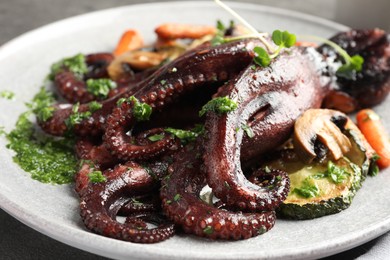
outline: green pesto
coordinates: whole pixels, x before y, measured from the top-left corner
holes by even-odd
[[[44,183],[61,184],[72,183],[74,175],[77,170],[77,160],[73,152],[74,141],[69,139],[52,138],[38,131],[33,123],[29,118],[32,112],[28,111],[20,115],[15,127],[16,128],[6,135],[9,142],[7,148],[11,149],[16,153],[13,159],[23,170],[30,173],[32,178]]]
[[[43,87],[41,87],[39,92],[35,95],[31,103],[26,104],[32,111],[37,117],[39,121],[46,121],[51,118],[54,112],[54,107],[52,106],[55,101],[56,98],[53,93],[47,90]]]

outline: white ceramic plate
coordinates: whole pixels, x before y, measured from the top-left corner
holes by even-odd
[[[374,178],[368,178],[349,209],[338,214],[308,221],[290,221],[278,220],[275,227],[268,233],[249,240],[234,242],[212,241],[189,236],[177,236],[164,242],[150,245],[128,243],[96,235],[85,230],[78,214],[78,200],[71,185],[57,186],[43,184],[33,180],[12,161],[12,151],[5,148],[6,141],[2,137],[0,147],[0,207],[27,225],[53,238],[75,247],[108,257],[122,259],[256,259],[260,258],[281,259],[295,259],[316,258],[340,252],[361,244],[382,234],[390,229],[390,204],[387,200],[390,196],[390,174],[389,169]],[[213,25],[217,19],[229,20],[230,16],[212,2],[189,2],[165,3],[138,5],[107,10],[80,16],[52,24],[26,34],[4,45],[0,50],[0,88],[15,91],[16,101],[0,100],[0,124],[8,130],[12,129],[18,115],[25,110],[24,102],[29,101],[41,85],[52,63],[64,57],[78,53],[90,53],[98,51],[111,51],[123,31],[128,28],[138,28],[150,42],[154,39],[153,30],[155,26],[163,22],[199,23]],[[286,29],[294,33],[320,35],[326,37],[346,28],[335,23],[298,13],[250,4],[229,4],[256,27],[264,31],[271,31],[275,29]],[[384,112],[390,110],[389,101],[376,108],[389,125],[390,115]]]

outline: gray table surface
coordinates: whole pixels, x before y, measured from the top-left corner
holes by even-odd
[[[106,8],[155,1],[129,0],[50,0],[0,0],[0,45],[23,33],[49,23],[72,16]],[[52,239],[24,225],[0,209],[0,259],[55,259],[59,260],[72,259],[107,259],[102,257],[73,248]],[[365,20],[348,17],[344,15],[336,15],[339,8],[337,0],[322,1],[314,0],[265,0],[261,1],[249,0],[237,2],[249,2],[275,6],[321,16],[330,19],[352,26],[368,27],[379,26],[389,29],[389,15],[385,20],[365,19]],[[381,253],[377,253],[377,246],[389,245],[390,252],[390,233],[351,250],[329,257],[324,259],[356,259],[389,259]],[[376,12],[376,16],[388,11],[390,7],[388,0],[377,0],[369,2],[386,6]],[[316,13],[321,10],[320,14]]]

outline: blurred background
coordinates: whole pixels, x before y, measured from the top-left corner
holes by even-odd
[[[97,10],[132,4],[154,2],[158,1],[144,0],[50,0],[0,0],[0,45],[11,39],[27,31],[64,18]],[[390,31],[390,0],[325,0],[327,1],[316,0],[236,0],[236,2],[245,2],[273,6],[302,12],[332,20],[356,28],[366,28],[379,27]]]

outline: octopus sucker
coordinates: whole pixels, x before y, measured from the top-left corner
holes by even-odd
[[[238,240],[245,239],[259,235],[271,229],[274,225],[276,217],[274,211],[251,213],[235,212],[217,208],[212,205],[208,204],[200,199],[200,193],[203,187],[207,184],[205,176],[201,171],[203,162],[201,158],[197,158],[198,148],[183,148],[185,149],[177,154],[173,163],[169,168],[170,175],[163,179],[161,191],[162,206],[166,216],[182,228],[185,232],[212,239]]]

